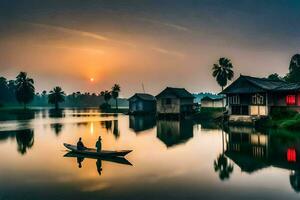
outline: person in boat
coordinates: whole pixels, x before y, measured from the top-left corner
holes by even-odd
[[[86,149],[86,148],[83,143],[82,140],[82,138],[80,137],[78,142],[77,143],[77,148],[78,150],[82,150]]]
[[[95,147],[96,145],[97,152],[101,152],[102,148],[102,140],[100,135],[98,138],[98,142],[97,140]]]

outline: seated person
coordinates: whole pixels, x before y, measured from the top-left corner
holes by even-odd
[[[85,150],[86,148],[83,143],[82,140],[82,138],[80,137],[78,142],[77,143],[77,149],[80,150]]]

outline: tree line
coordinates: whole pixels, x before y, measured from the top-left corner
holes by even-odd
[[[27,105],[34,106],[48,106],[49,104],[54,105],[55,109],[59,109],[60,105],[67,107],[98,107],[99,105],[109,107],[109,109],[113,99],[118,110],[118,103],[122,102],[121,105],[127,104],[127,100],[118,98],[121,90],[120,86],[116,83],[111,89],[111,91],[106,90],[99,93],[100,94],[93,93],[89,93],[73,92],[72,94],[66,95],[62,88],[58,86],[54,87],[50,92],[44,91],[35,93],[34,80],[28,76],[26,72],[20,72],[17,76],[15,80],[8,80],[4,77],[0,77],[0,106],[7,106],[5,105],[14,106],[20,104],[26,109]]]

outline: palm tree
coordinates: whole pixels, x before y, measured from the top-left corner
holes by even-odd
[[[223,92],[223,88],[227,85],[228,80],[232,80],[233,76],[234,78],[234,73],[232,69],[233,67],[233,66],[230,60],[227,58],[221,57],[223,58],[220,58],[217,64],[214,64],[212,69],[213,71],[212,75],[216,78],[217,83],[221,86]]]
[[[35,92],[34,84],[34,80],[31,78],[27,77],[27,73],[25,72],[20,72],[18,76],[16,78],[16,98],[18,102],[23,104],[24,105],[24,109],[26,109],[26,104],[30,103],[33,100]]]
[[[106,103],[108,106],[108,103],[111,98],[112,97],[111,92],[110,92],[107,90],[103,91],[99,94],[102,96],[103,96]]]
[[[49,92],[48,98],[48,102],[55,105],[55,109],[58,110],[59,108],[59,103],[64,102],[65,100],[65,94],[63,90],[62,92],[62,88],[57,86],[58,87],[53,88],[53,90]]]
[[[115,100],[116,104],[116,108],[118,111],[118,102],[117,98],[119,97],[119,92],[121,91],[121,87],[117,84],[113,84],[115,85],[112,87],[112,93],[111,91],[112,95],[112,96]]]
[[[229,179],[230,175],[233,171],[234,168],[232,164],[228,161],[227,157],[225,157],[224,153],[218,156],[217,160],[214,161],[214,170],[219,173],[219,177],[221,181],[228,179]]]

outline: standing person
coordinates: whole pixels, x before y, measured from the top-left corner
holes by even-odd
[[[100,135],[98,138],[98,142],[97,140],[95,147],[96,145],[97,151],[97,152],[101,152],[102,148],[102,141],[101,143],[102,140]]]
[[[78,150],[82,150],[86,149],[86,148],[83,143],[82,140],[82,138],[80,137],[78,142],[77,143],[77,148]]]

